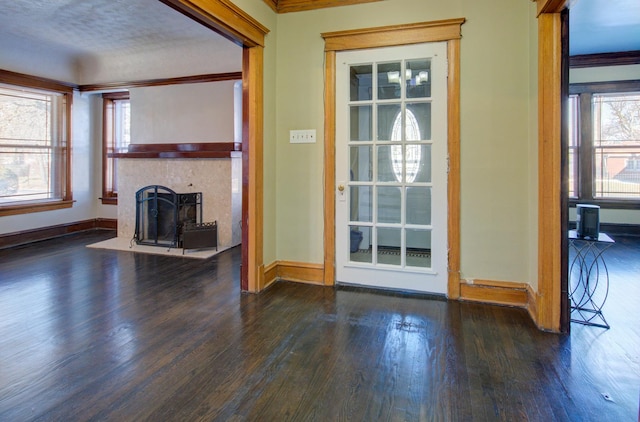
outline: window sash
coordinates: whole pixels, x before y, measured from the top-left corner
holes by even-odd
[[[611,208],[640,208],[640,169],[636,169],[636,158],[640,156],[640,81],[625,81],[604,83],[576,84],[570,86],[570,124],[578,122],[576,131],[569,128],[568,154],[570,170],[569,183],[570,203],[588,202]],[[626,111],[629,123],[624,129],[621,123],[625,113],[613,116],[610,104],[624,102],[635,107],[635,114]],[[572,98],[577,98],[576,102],[572,104]]]
[[[70,187],[68,181],[68,115],[70,108],[68,94],[32,89],[4,84],[0,88],[0,133],[0,209],[9,207],[15,209],[25,204],[30,205],[36,202],[45,202],[70,200]]]
[[[130,104],[128,92],[119,92],[117,93],[103,94],[103,173],[102,177],[103,181],[103,185],[102,202],[106,204],[117,204],[117,158],[108,157],[111,153],[126,152],[130,141]]]

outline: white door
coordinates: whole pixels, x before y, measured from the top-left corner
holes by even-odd
[[[447,288],[447,76],[446,43],[429,43],[407,46],[341,52],[336,55],[336,276],[338,283],[446,294]]]

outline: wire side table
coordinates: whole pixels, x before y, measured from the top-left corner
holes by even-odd
[[[609,275],[603,253],[616,242],[605,233],[600,233],[598,239],[578,238],[575,230],[569,230],[569,255],[570,259],[569,272],[569,293],[571,304],[571,321],[577,323],[609,329],[610,327],[603,315],[602,309],[607,298],[609,290]]]

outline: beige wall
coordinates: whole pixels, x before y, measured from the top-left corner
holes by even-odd
[[[530,207],[536,207],[529,156],[531,149],[531,89],[530,24],[533,6],[528,2],[506,0],[492,1],[491,7],[473,0],[448,1],[388,0],[383,2],[281,15],[277,15],[276,92],[266,92],[266,102],[270,103],[275,95],[275,139],[265,136],[265,143],[276,143],[275,163],[266,162],[265,174],[275,165],[276,201],[276,259],[316,263],[323,263],[323,239],[323,42],[321,32],[464,17],[467,21],[462,28],[461,84],[462,236],[462,277],[532,283],[530,268],[532,233]],[[292,129],[316,129],[319,141],[315,144],[289,144],[288,132]],[[270,262],[265,251],[265,264]]]

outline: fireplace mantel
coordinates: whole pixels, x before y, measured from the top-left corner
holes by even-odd
[[[150,144],[130,144],[127,152],[109,153],[108,156],[112,158],[159,158],[163,159],[180,158],[226,158],[241,157],[242,144],[234,142],[222,142],[220,143],[184,143]]]

